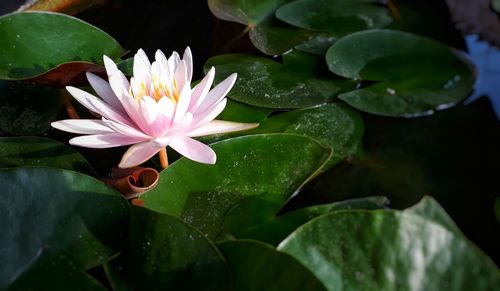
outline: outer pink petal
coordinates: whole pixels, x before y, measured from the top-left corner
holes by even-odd
[[[203,101],[197,109],[195,115],[199,113],[203,112],[217,103],[226,96],[233,86],[235,82],[237,77],[236,72],[220,83],[209,92]]]
[[[119,133],[123,135],[144,140],[150,139],[151,137],[136,129],[132,127],[125,125],[109,120],[107,120],[103,118],[102,122],[111,129],[115,132]]]
[[[188,137],[181,136],[173,138],[169,145],[171,147],[185,157],[198,162],[208,164],[215,164],[216,160],[216,155],[214,151],[208,146],[200,142]]]
[[[86,75],[89,82],[92,87],[97,94],[108,104],[118,111],[125,113],[125,111],[120,101],[115,94],[108,82],[97,76],[91,73],[87,72]]]
[[[51,123],[51,126],[57,129],[68,132],[79,134],[102,134],[115,132],[113,130],[103,124],[102,120],[92,119],[68,119],[66,120],[62,120]]]
[[[240,123],[227,121],[217,120],[212,120],[212,121],[188,133],[188,136],[193,137],[203,136],[212,134],[232,132],[245,130],[257,127],[260,124],[256,123]]]
[[[187,78],[187,82],[190,83],[192,79],[193,68],[193,64],[192,55],[191,51],[189,47],[187,47],[183,55],[183,60],[185,61],[186,67]]]
[[[191,103],[189,109],[190,112],[194,112],[204,100],[212,85],[214,79],[215,73],[215,68],[211,67],[207,74],[197,86],[193,89],[193,93],[191,95]]]
[[[134,138],[130,137],[117,133],[110,133],[106,134],[101,134],[81,136],[70,139],[69,144],[79,146],[90,148],[108,148],[115,147],[132,144],[144,141],[143,139]]]
[[[163,146],[154,141],[149,141],[147,142],[143,142],[132,146],[126,151],[121,160],[118,166],[121,168],[128,168],[140,165],[141,164],[148,160],[157,153],[158,153]]]
[[[174,119],[174,123],[176,123],[181,119],[182,119],[188,110],[190,102],[191,96],[191,90],[189,84],[186,84],[180,93],[178,104],[177,103]]]
[[[107,72],[110,85],[116,96],[120,99],[124,92],[122,91],[127,91],[130,85],[127,79],[123,74],[117,67],[115,63],[108,57],[104,55],[103,58],[105,66]]]
[[[224,109],[227,103],[227,99],[223,99],[223,100],[213,106],[204,112],[195,116],[195,119],[192,124],[193,128],[197,128],[211,121],[217,117]]]
[[[66,88],[71,95],[80,103],[88,109],[98,114],[107,119],[117,121],[124,124],[131,125],[130,120],[126,118],[120,113],[98,98],[84,91],[77,88],[68,86]]]

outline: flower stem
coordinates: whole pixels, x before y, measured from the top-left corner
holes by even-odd
[[[159,153],[160,163],[162,170],[168,167],[168,159],[166,149],[166,147],[165,147],[161,149]]]

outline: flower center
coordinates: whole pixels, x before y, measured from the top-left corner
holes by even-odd
[[[128,93],[132,94],[138,103],[144,96],[150,96],[158,102],[161,98],[165,96],[169,98],[176,104],[178,103],[180,96],[177,83],[175,79],[173,81],[171,86],[169,86],[165,82],[161,82],[159,76],[152,76],[151,80],[151,84],[149,90],[148,89],[144,80],[139,83],[134,93],[132,85]]]

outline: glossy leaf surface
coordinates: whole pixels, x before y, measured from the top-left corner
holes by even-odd
[[[0,260],[1,264],[0,285],[2,289],[12,285],[16,288],[36,288],[40,286],[71,286],[71,278],[92,285],[82,272],[101,264],[120,250],[125,231],[124,227],[128,216],[128,203],[116,192],[97,180],[79,173],[60,169],[40,168],[17,168],[19,169],[0,170],[0,185],[2,185],[2,198],[0,202],[0,219],[4,225],[0,237]]]
[[[318,171],[329,157],[331,152],[313,140],[302,136],[282,134],[248,136],[226,140],[212,145],[212,147],[217,154],[217,163],[213,165],[207,165],[198,163],[182,158],[160,173],[160,180],[157,187],[141,196],[145,207],[163,213],[182,218],[186,222],[194,226],[210,237],[214,237],[220,232],[225,213],[245,197],[258,196],[267,201],[277,202],[282,204],[313,175]]]
[[[471,91],[474,83],[474,77],[470,65],[466,63],[450,48],[438,42],[419,36],[404,32],[388,30],[370,30],[351,34],[337,41],[328,51],[326,57],[328,65],[331,71],[341,76],[375,82],[358,90],[350,91],[338,97],[357,109],[378,115],[411,117],[433,113],[434,111],[447,108],[466,98]]]

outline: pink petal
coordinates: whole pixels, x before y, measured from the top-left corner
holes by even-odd
[[[109,133],[105,134],[101,134],[81,136],[70,139],[69,142],[72,145],[80,146],[90,148],[108,148],[115,147],[132,144],[144,141],[143,139],[134,138],[130,137],[117,133]]]
[[[215,68],[211,67],[207,74],[202,80],[193,90],[193,92],[191,96],[191,103],[189,109],[190,112],[194,112],[199,106],[202,103],[210,89],[214,79],[215,73]]]
[[[133,69],[133,73],[134,77],[139,83],[144,82],[146,86],[146,88],[149,88],[151,83],[151,65],[148,58],[145,53],[142,49],[139,49],[137,53],[135,54],[134,58]]]
[[[220,83],[209,92],[201,104],[196,110],[197,114],[203,112],[217,103],[223,98],[224,98],[231,89],[236,81],[237,76],[236,72]]]
[[[151,137],[143,133],[132,127],[109,120],[107,120],[103,118],[102,122],[108,127],[113,130],[113,131],[129,137],[141,139],[146,140],[151,138]]]
[[[174,76],[175,80],[177,83],[177,88],[181,93],[185,86],[185,85],[187,82],[187,72],[186,65],[184,59],[177,64],[177,66]]]
[[[66,88],[71,95],[80,103],[84,106],[91,111],[96,113],[107,119],[117,121],[124,124],[131,125],[130,120],[104,102],[100,99],[84,91],[74,87],[67,86]]]
[[[256,123],[240,123],[227,121],[217,120],[212,120],[212,121],[188,133],[188,136],[193,137],[203,136],[208,135],[220,133],[224,133],[245,130],[257,127],[260,124]]]
[[[120,101],[115,94],[108,82],[107,82],[101,78],[94,74],[87,72],[86,75],[89,82],[92,87],[97,94],[108,104],[118,111],[125,113],[125,111]]]
[[[126,151],[121,160],[118,167],[123,168],[128,168],[140,165],[141,164],[148,160],[161,150],[164,147],[154,141],[149,141],[145,142],[139,143],[132,146]]]
[[[185,157],[198,162],[208,164],[215,164],[216,160],[216,155],[214,151],[208,146],[200,142],[188,137],[181,136],[173,139],[169,145],[171,147]]]
[[[177,66],[180,61],[180,57],[178,53],[174,51],[170,57],[168,59],[168,67],[170,74],[171,77],[173,77],[176,70]]]
[[[172,122],[176,123],[185,115],[188,110],[190,102],[191,96],[191,90],[189,84],[186,84],[180,93],[178,104],[177,103],[174,119],[174,121]]]
[[[227,103],[227,99],[223,99],[223,100],[213,106],[204,112],[195,116],[195,120],[193,120],[193,122],[192,127],[197,128],[211,121],[217,117],[224,109]]]
[[[183,55],[183,60],[184,60],[186,65],[187,81],[189,83],[191,83],[193,70],[193,64],[192,55],[191,51],[189,47],[187,47]]]
[[[62,120],[51,123],[51,126],[57,129],[68,132],[79,134],[100,134],[111,133],[114,131],[103,124],[102,120],[86,119],[68,119],[66,120]]]

